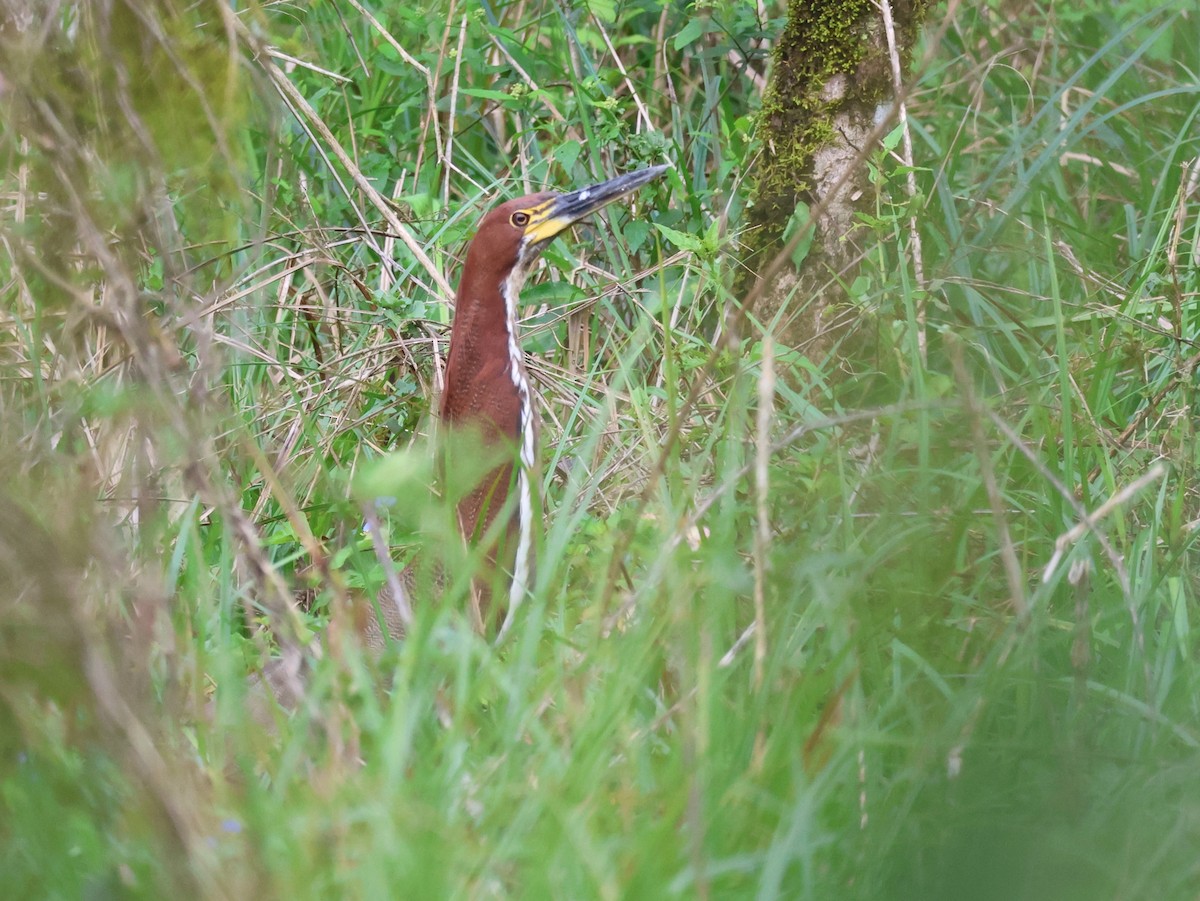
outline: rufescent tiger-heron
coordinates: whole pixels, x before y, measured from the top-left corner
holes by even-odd
[[[486,631],[501,621],[497,613],[504,611],[502,634],[531,587],[535,530],[541,527],[534,478],[538,425],[518,331],[519,291],[545,246],[574,223],[638,189],[668,170],[660,164],[566,193],[541,192],[504,202],[484,215],[469,246],[456,298],[440,413],[443,428],[448,432],[465,431],[501,461],[464,493],[457,506],[458,526],[467,542],[489,541],[484,550],[485,570],[472,593],[475,625]],[[395,639],[404,630],[395,599],[385,587],[379,598],[383,622],[368,616],[364,636],[369,647],[387,644],[384,629]],[[493,604],[493,586],[508,589],[502,602]],[[508,516],[507,524],[496,522],[500,515]]]
[[[463,431],[500,461],[472,485],[467,485],[457,506],[458,527],[468,543],[476,544],[485,537],[489,544],[481,548],[486,565],[472,592],[475,626],[487,631],[500,619],[491,608],[492,587],[506,587],[502,635],[531,587],[537,511],[534,476],[538,427],[517,324],[520,288],[547,244],[573,224],[650,182],[670,168],[660,164],[566,193],[542,192],[506,201],[484,215],[469,246],[456,298],[440,414],[446,432]],[[391,639],[403,638],[410,602],[386,587],[379,592],[378,611],[366,611],[357,624],[365,647],[380,652]],[[290,710],[298,701],[296,673],[280,659],[263,669],[263,680],[279,704]],[[408,569],[394,586],[404,593],[412,585]],[[497,522],[500,515],[508,516],[508,523]]]
[[[470,245],[456,298],[440,417],[446,431],[467,429],[488,448],[501,448],[501,464],[491,469],[457,504],[459,530],[469,542],[490,538],[484,555],[492,572],[484,574],[484,583],[475,592],[475,623],[483,629],[498,619],[488,608],[492,600],[490,585],[507,582],[505,628],[531,586],[533,560],[536,502],[533,475],[538,427],[517,326],[519,291],[545,246],[574,223],[648,183],[667,169],[657,165],[567,193],[543,192],[503,203],[484,216]],[[496,540],[491,542],[497,515],[510,516]],[[510,492],[515,492],[515,503],[509,503]]]

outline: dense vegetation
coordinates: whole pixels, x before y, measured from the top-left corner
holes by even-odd
[[[915,167],[899,164],[900,125],[869,161],[875,186],[857,239],[870,249],[849,288],[857,331],[826,357],[779,346],[733,291],[760,145],[755,120],[785,8],[734,3],[434,4],[147,2],[24,4],[0,3],[0,104],[4,107],[0,378],[0,580],[0,883],[9,897],[1195,898],[1200,889],[1200,636],[1197,632],[1195,370],[1200,358],[1200,21],[1189,4],[984,2],[936,9],[914,54],[907,108]],[[498,198],[586,183],[663,161],[671,175],[554,244],[526,290],[525,343],[542,400],[545,519],[537,595],[500,647],[474,634],[463,613],[464,578],[418,608],[414,632],[378,662],[334,634],[301,711],[266,727],[248,713],[243,680],[280,643],[308,640],[353,588],[383,583],[376,540],[398,560],[454,544],[432,481],[429,413],[451,315],[446,300],[474,222]],[[292,588],[317,588],[300,617],[282,615]],[[364,506],[385,521],[364,533]]]

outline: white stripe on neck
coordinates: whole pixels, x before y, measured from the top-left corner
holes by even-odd
[[[506,633],[517,608],[522,602],[530,588],[533,535],[533,490],[531,482],[535,455],[535,432],[530,390],[517,333],[517,298],[526,274],[525,268],[518,263],[501,285],[501,293],[505,302],[510,375],[519,399],[519,462],[517,476],[518,510],[518,542],[514,561],[508,609],[497,640]]]

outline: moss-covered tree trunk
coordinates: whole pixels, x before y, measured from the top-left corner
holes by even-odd
[[[791,0],[787,25],[775,49],[772,81],[765,96],[761,124],[764,152],[748,234],[750,267],[740,293],[745,296],[797,227],[802,229],[809,209],[818,213],[808,253],[798,264],[790,263],[761,287],[755,316],[772,327],[780,342],[814,356],[823,356],[846,325],[856,318],[848,305],[844,287],[852,282],[862,250],[856,235],[856,211],[873,208],[873,197],[863,156],[864,148],[879,137],[879,123],[888,121],[895,101],[894,78],[883,14],[878,0]],[[890,4],[901,71],[907,68],[913,43],[927,7],[927,0],[893,0]]]

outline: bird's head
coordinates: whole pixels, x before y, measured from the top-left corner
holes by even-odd
[[[666,171],[668,166],[660,165],[628,173],[607,181],[565,193],[544,192],[513,199],[497,206],[482,219],[468,253],[468,269],[474,259],[502,267],[502,278],[514,293],[519,289],[530,269],[548,243],[574,223],[639,188]]]

